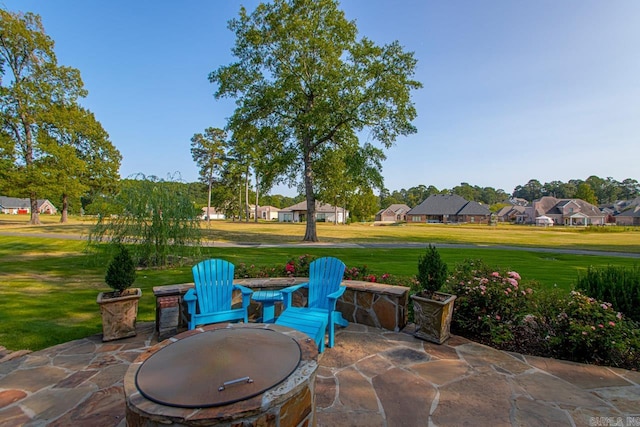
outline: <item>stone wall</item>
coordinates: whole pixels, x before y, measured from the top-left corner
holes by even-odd
[[[347,288],[344,294],[337,302],[337,308],[347,321],[398,332],[406,326],[408,319],[408,310],[409,288],[405,287],[360,281],[346,280],[342,282]],[[187,329],[188,317],[184,296],[189,288],[194,287],[193,282],[173,285],[157,286],[153,288],[156,299],[156,327],[159,339],[163,340]],[[307,278],[297,278],[262,278],[239,279],[234,282],[255,290],[280,289],[307,281]],[[261,304],[252,301],[249,311],[249,317],[251,321],[256,321],[261,315]],[[306,289],[293,295],[293,305],[304,305],[306,301]],[[234,296],[234,305],[241,304],[241,297],[239,291]],[[275,310],[276,316],[282,311],[282,303],[276,303]]]

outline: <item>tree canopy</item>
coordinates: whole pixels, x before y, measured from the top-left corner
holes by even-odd
[[[365,37],[359,39],[355,22],[347,20],[335,0],[276,0],[272,3],[260,4],[251,14],[241,7],[239,17],[230,21],[229,28],[237,35],[233,53],[237,60],[210,73],[210,81],[217,84],[216,98],[228,97],[236,99],[237,107],[229,121],[229,130],[236,132],[250,126],[262,132],[268,130],[270,139],[255,142],[264,144],[272,160],[270,171],[303,188],[307,204],[307,221],[304,241],[316,241],[315,203],[319,191],[316,184],[321,163],[330,158],[332,162],[344,162],[345,154],[356,153],[366,161],[349,165],[362,167],[348,173],[363,173],[380,158],[379,153],[360,143],[359,134],[366,130],[371,139],[389,148],[399,136],[417,132],[411,122],[417,115],[410,93],[422,85],[413,78],[417,61],[412,52],[406,52],[397,41],[381,47]],[[343,176],[347,171],[333,169],[332,173]],[[322,181],[329,182],[328,176],[322,172]]]
[[[14,196],[30,198],[32,224],[39,224],[37,201],[43,194],[57,194],[63,203],[63,222],[66,217],[67,202],[69,198],[79,199],[84,193],[101,191],[117,183],[121,156],[108,139],[107,134],[91,112],[78,105],[78,99],[87,95],[78,70],[74,68],[58,65],[54,50],[54,41],[46,34],[39,15],[28,13],[15,13],[0,9],[0,158],[3,168],[3,177],[10,186]]]

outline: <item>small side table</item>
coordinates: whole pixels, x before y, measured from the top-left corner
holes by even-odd
[[[283,297],[282,293],[278,290],[264,290],[260,291],[254,291],[251,296],[254,301],[262,303],[263,313],[263,323],[274,323],[275,311],[274,305],[277,302],[283,301]]]

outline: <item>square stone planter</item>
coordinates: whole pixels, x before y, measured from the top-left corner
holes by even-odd
[[[416,326],[414,336],[418,338],[439,344],[444,343],[450,336],[450,327],[453,311],[454,302],[457,296],[440,292],[436,292],[432,299],[420,293],[411,295],[414,311],[414,322]]]
[[[103,341],[109,341],[134,336],[136,335],[136,323],[139,300],[142,294],[140,288],[126,289],[120,297],[114,297],[114,292],[102,292],[98,294],[97,301],[100,307],[102,317]]]

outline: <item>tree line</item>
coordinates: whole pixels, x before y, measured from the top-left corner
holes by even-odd
[[[597,206],[611,204],[620,200],[630,200],[640,196],[640,184],[636,179],[628,178],[620,182],[610,177],[603,178],[593,175],[584,180],[572,179],[565,183],[557,180],[542,184],[537,179],[531,179],[525,184],[516,186],[512,193],[508,194],[504,190],[491,187],[479,187],[464,182],[450,189],[444,189],[440,190],[434,186],[419,185],[408,189],[395,190],[391,192],[385,188],[380,194],[380,205],[385,208],[392,204],[401,203],[414,207],[433,194],[456,194],[470,201],[475,201],[490,206],[501,205],[508,202],[512,198],[519,198],[530,202],[545,196],[551,196],[561,199],[567,199],[572,198],[581,199]]]

